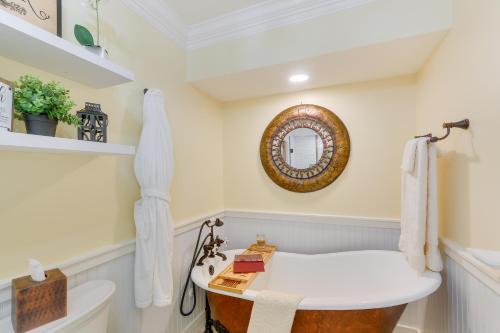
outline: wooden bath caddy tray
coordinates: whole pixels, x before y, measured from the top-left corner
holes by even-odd
[[[241,294],[247,289],[257,276],[259,273],[233,273],[233,263],[231,263],[219,274],[209,282],[208,286],[211,288]],[[253,244],[241,254],[261,254],[266,265],[276,250],[276,246],[269,245],[259,246],[257,244]]]

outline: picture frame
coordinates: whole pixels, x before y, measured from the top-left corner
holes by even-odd
[[[11,132],[13,130],[14,110],[14,87],[13,83],[7,80],[0,78],[0,131],[7,131]]]
[[[0,0],[0,10],[6,11],[11,14],[19,17],[38,27],[57,35],[57,36],[62,37],[62,0]]]

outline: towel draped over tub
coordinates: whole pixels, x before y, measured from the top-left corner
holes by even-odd
[[[135,277],[135,298],[136,306],[140,308],[149,307],[152,303],[156,306],[166,306],[171,304],[173,291],[172,270],[173,238],[173,227],[170,209],[170,199],[169,190],[172,182],[174,162],[171,132],[164,108],[164,98],[161,91],[152,89],[147,91],[144,100],[143,128],[138,146],[134,164],[136,177],[141,187],[141,199],[136,202],[134,214],[136,230]]]
[[[247,333],[290,333],[292,328],[297,307],[304,297],[300,295],[289,294],[267,290],[265,290],[258,293],[252,308],[251,317]]]

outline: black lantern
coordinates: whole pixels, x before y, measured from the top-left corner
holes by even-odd
[[[77,115],[80,120],[81,125],[78,129],[78,139],[86,141],[102,142],[107,143],[107,134],[108,118],[107,114],[102,112],[100,104],[86,102],[85,105],[85,109],[77,112]]]

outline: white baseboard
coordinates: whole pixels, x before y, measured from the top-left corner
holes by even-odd
[[[397,325],[397,326],[393,333],[421,333],[423,332],[419,329],[412,327],[404,325]]]
[[[183,329],[181,333],[203,333],[205,328],[205,313],[201,312],[187,325],[185,329]]]

